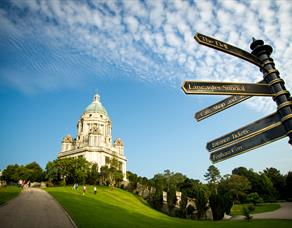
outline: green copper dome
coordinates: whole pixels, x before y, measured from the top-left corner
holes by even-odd
[[[100,97],[98,93],[97,94],[97,91],[95,95],[92,103],[86,107],[85,112],[86,113],[98,113],[106,115],[108,115],[107,112],[103,106],[100,101]]]

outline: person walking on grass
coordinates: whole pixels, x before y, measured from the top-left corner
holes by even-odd
[[[94,193],[96,196],[96,194],[97,189],[95,185],[94,187]]]
[[[85,194],[86,190],[86,186],[84,184],[83,189],[83,197]]]

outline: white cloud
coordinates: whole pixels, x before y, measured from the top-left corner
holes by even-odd
[[[158,33],[154,34],[153,35],[156,42],[156,45],[159,47],[157,48],[162,48],[164,45],[164,39],[162,34]]]
[[[195,19],[197,20],[196,16],[199,12],[200,16],[200,21],[201,19],[203,23],[207,22],[211,20],[213,16],[213,3],[210,1],[197,1],[196,4],[197,8],[191,7],[190,7],[187,16],[188,14],[188,20],[191,21]]]
[[[125,22],[126,22],[131,32],[135,34],[137,32],[139,24],[136,18],[132,16],[129,16],[125,18]]]
[[[199,32],[238,46],[248,51],[252,36],[264,40],[268,44],[272,44],[274,49],[272,56],[286,81],[287,88],[292,88],[292,79],[287,76],[292,74],[292,5],[289,0],[269,1],[254,0],[248,1],[241,1],[233,0],[217,2],[209,0],[192,3],[188,1],[125,1],[121,2],[109,1],[93,1],[91,6],[85,2],[67,1],[26,1],[14,0],[13,5],[18,9],[0,7],[1,34],[6,34],[10,36],[11,44],[16,48],[20,49],[20,58],[27,58],[34,57],[32,61],[27,60],[33,70],[41,72],[59,73],[60,77],[72,72],[71,64],[79,64],[85,68],[91,67],[105,75],[112,64],[128,73],[129,77],[134,77],[143,81],[154,82],[170,81],[176,83],[189,78],[229,81],[243,81],[256,82],[262,77],[257,67],[236,58],[203,46],[196,43],[193,37],[195,33]],[[35,90],[45,88],[49,89],[64,86],[57,81],[62,81],[48,74],[38,78],[31,77],[30,80],[23,80],[17,73],[11,73],[13,78],[9,81],[14,85],[21,85],[26,92],[30,87]],[[22,40],[29,37],[45,43],[47,47],[52,49],[52,56],[44,56],[38,60],[39,55],[33,46],[27,46]],[[90,58],[96,59],[96,65],[92,65]],[[76,50],[76,55],[65,50]],[[51,58],[51,64],[46,64],[47,58]],[[83,53],[83,58],[78,58],[79,53]],[[264,105],[258,109],[262,111],[266,106]],[[9,80],[4,75],[1,80]],[[53,63],[54,58],[60,63]],[[178,89],[181,85],[174,84]],[[26,8],[26,14],[21,13]]]
[[[182,44],[181,40],[176,34],[172,32],[168,32],[166,35],[166,39],[169,45],[171,46],[178,47]]]

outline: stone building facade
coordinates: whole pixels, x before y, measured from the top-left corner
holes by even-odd
[[[103,166],[108,165],[111,159],[113,158],[117,159],[119,166],[118,168],[121,170],[124,176],[124,180],[126,180],[126,164],[127,160],[124,154],[124,146],[123,141],[119,138],[115,139],[112,144],[112,123],[108,114],[106,110],[101,103],[99,94],[98,93],[94,95],[92,103],[88,105],[83,113],[77,123],[77,137],[73,138],[70,134],[67,135],[63,138],[62,143],[61,150],[58,155],[58,158],[75,157],[83,157],[89,162],[97,164],[99,169]]]

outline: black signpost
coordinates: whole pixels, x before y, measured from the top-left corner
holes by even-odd
[[[276,112],[253,123],[232,132],[209,142],[206,147],[210,153],[210,160],[214,163],[218,162],[254,149],[280,139],[286,136],[290,138],[289,142],[292,146],[292,102],[289,91],[285,88],[283,79],[279,77],[279,72],[275,67],[274,60],[269,56],[272,52],[272,47],[264,44],[263,40],[257,40],[253,39],[251,46],[252,52],[250,53],[226,43],[199,33],[197,33],[194,38],[198,43],[218,50],[245,60],[258,66],[263,74],[264,80],[256,84],[248,83],[216,82],[192,81],[194,80],[185,81],[182,86],[183,91],[187,94],[231,95],[233,95],[223,100],[196,113],[195,118],[199,121],[211,116],[232,106],[248,99],[253,96],[271,96],[277,105],[277,112]]]

